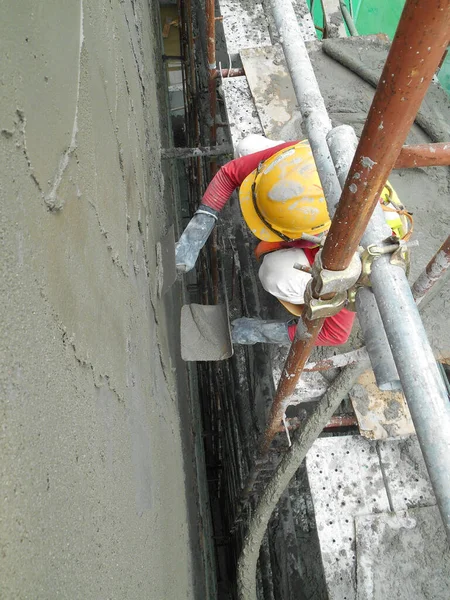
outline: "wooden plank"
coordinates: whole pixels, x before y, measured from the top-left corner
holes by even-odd
[[[358,381],[349,394],[358,422],[361,435],[369,439],[385,439],[391,437],[407,436],[415,433],[409,410],[402,392],[383,392],[379,390],[376,384],[374,375],[371,369],[362,374]]]
[[[357,600],[384,600],[392,597],[398,600],[448,600],[450,596],[450,552],[441,518],[437,507],[427,507],[398,512],[375,515],[362,516],[355,518],[356,536],[356,553],[358,558],[357,579]]]
[[[282,50],[280,46],[266,46],[257,48],[246,49],[241,51],[241,57],[252,96],[265,134],[268,138],[276,140],[291,140],[302,139],[304,136],[301,129],[302,120]]]
[[[306,460],[308,475],[316,518],[316,522],[329,600],[356,600],[356,574],[355,535],[354,520],[355,516],[381,512],[389,510],[389,504],[378,457],[376,443],[357,436],[318,438],[308,453]]]
[[[379,451],[381,463],[384,473],[392,510],[397,511],[412,507],[429,506],[437,504],[416,435],[405,439],[387,440],[379,443]]]

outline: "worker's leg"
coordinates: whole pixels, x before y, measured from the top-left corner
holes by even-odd
[[[259,278],[264,289],[280,300],[294,304],[303,304],[305,290],[308,283],[311,278],[309,274],[294,268],[294,264],[298,263],[306,267],[310,266],[309,262],[303,250],[299,248],[290,248],[275,251],[264,256],[262,263],[259,270]]]
[[[269,139],[262,135],[256,134],[250,134],[238,142],[235,149],[235,158],[237,158],[251,154],[268,148],[276,146],[284,142],[281,140],[275,141]]]

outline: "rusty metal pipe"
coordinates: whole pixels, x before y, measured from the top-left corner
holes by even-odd
[[[297,326],[295,336],[293,341],[281,375],[276,394],[271,407],[268,423],[259,448],[260,455],[266,455],[273,439],[277,432],[277,429],[285,413],[286,408],[289,404],[290,397],[293,393],[309,356],[314,346],[318,335],[325,319],[308,320],[305,315],[305,309],[302,314]]]
[[[403,146],[393,168],[395,169],[435,166],[450,166],[450,142],[444,143],[424,144],[408,146]]]
[[[329,232],[322,256],[324,267],[331,270],[340,270],[348,266],[377,203],[379,195],[394,165],[448,42],[450,14],[450,0],[431,0],[427,1],[409,0],[405,6],[364,127],[356,154],[348,175],[345,187]],[[344,252],[335,252],[342,247]]]
[[[446,273],[450,266],[450,237],[449,235],[437,252],[429,262],[424,270],[419,276],[412,287],[412,293],[417,306],[421,303],[424,298],[433,287]]]
[[[227,69],[215,70],[214,72],[211,76],[215,79],[222,77],[224,78],[233,77],[245,76],[245,70],[242,68],[229,68],[231,69],[225,68]]]
[[[341,198],[322,252],[323,267],[332,270],[342,270],[348,266],[377,204],[379,195],[395,162],[448,41],[448,25],[450,18],[450,0],[446,0],[447,14],[441,14],[442,1],[436,0],[428,3],[409,0],[406,5],[387,59]],[[264,455],[270,446],[278,425],[283,416],[290,396],[294,391],[324,320],[308,321],[304,310],[285,364],[271,409],[269,420],[259,451]],[[395,132],[395,136],[386,137],[384,129]],[[395,78],[395,87],[391,84]]]
[[[353,414],[342,414],[338,415],[333,415],[328,423],[324,428],[324,430],[331,430],[338,429],[344,427],[358,427],[358,422],[356,416]],[[287,427],[288,432],[294,431],[301,427],[304,420],[297,417],[294,417],[286,420],[286,427],[282,425],[278,427],[278,433],[284,433]]]

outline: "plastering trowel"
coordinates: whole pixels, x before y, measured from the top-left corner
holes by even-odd
[[[190,304],[182,306],[181,317],[181,353],[184,361],[214,361],[223,360],[233,355],[227,304],[213,305]],[[157,288],[160,299],[170,289],[177,279],[177,273],[175,257],[175,238],[173,224],[156,245],[157,271]]]
[[[177,273],[175,261],[175,241],[174,226],[172,225],[156,245],[157,280],[158,297],[162,297],[169,289],[173,285],[177,278]]]
[[[211,305],[190,304],[182,306],[181,317],[181,356],[184,361],[218,361],[226,359],[233,355],[233,351],[227,304]]]

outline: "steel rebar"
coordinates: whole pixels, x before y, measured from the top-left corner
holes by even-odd
[[[187,159],[199,157],[220,156],[235,153],[232,144],[224,144],[216,146],[202,146],[195,148],[177,147],[161,149],[161,159]]]

